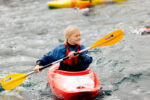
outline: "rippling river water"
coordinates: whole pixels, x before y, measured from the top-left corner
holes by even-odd
[[[0,0],[0,78],[13,73],[26,73],[32,71],[35,65],[35,61],[41,57],[45,53],[62,43],[63,43],[64,39],[63,35],[64,33],[64,29],[69,25],[75,25],[79,27],[81,31],[82,37],[81,43],[88,47],[97,40],[103,36],[117,29],[122,29],[124,33],[124,38],[118,43],[114,45],[94,49],[90,51],[90,55],[92,56],[94,60],[90,67],[96,73],[99,80],[104,90],[111,90],[111,96],[104,95],[103,98],[99,96],[93,100],[150,100],[150,45],[149,47],[150,40],[150,35],[141,36],[133,33],[134,29],[140,26],[149,25],[150,21],[149,17],[150,17],[150,0],[127,0],[126,2],[113,4],[106,4],[95,6],[89,16],[84,16],[75,9],[64,9],[50,10],[47,8],[47,4],[48,0]],[[30,76],[18,87],[11,91],[6,91],[0,92],[0,100],[57,100],[53,95],[49,89],[47,85],[47,79],[46,74],[47,70],[43,70],[43,73],[35,74]]]

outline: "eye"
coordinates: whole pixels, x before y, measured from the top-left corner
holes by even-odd
[[[78,37],[78,35],[75,35],[75,37]]]

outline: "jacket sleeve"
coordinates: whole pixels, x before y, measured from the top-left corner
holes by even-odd
[[[88,51],[86,51],[82,53],[78,56],[79,58],[80,63],[83,64],[83,67],[88,68],[90,64],[91,64],[93,60],[91,56],[88,55]],[[80,50],[86,49],[85,48],[82,44]]]
[[[60,45],[56,47],[56,48],[44,55],[43,56],[43,57],[38,60],[37,60],[36,64],[39,65],[45,66],[46,65],[60,59],[64,57],[65,55],[64,56],[65,48],[63,45]]]

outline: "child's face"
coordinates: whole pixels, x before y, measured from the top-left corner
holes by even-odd
[[[68,42],[73,45],[79,44],[81,39],[80,36],[80,31],[78,30],[76,31],[75,32],[75,33],[71,35],[68,39]]]

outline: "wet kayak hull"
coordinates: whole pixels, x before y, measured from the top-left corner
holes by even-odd
[[[91,3],[90,0],[52,0],[54,1],[49,1],[48,3],[48,7],[51,9],[66,8],[74,8],[75,7],[84,8],[92,6],[106,3],[111,2],[115,2],[126,1],[124,0],[93,0]]]
[[[79,100],[80,97],[80,100],[85,99],[83,100],[87,99],[86,100],[94,98],[97,96],[100,88],[100,85],[98,80],[94,72],[89,69],[85,70],[86,71],[74,72],[70,72],[57,70],[59,65],[55,65],[51,67],[50,67],[47,73],[47,75],[48,83],[52,91],[57,97],[67,100]]]

